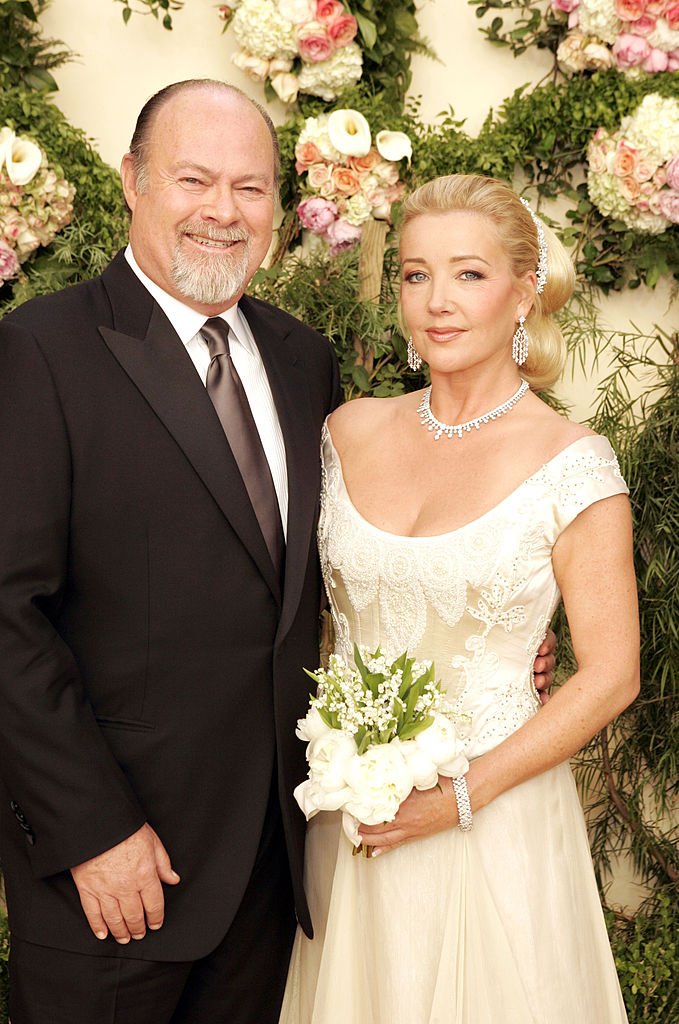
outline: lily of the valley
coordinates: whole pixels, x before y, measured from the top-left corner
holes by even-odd
[[[371,150],[371,134],[369,125],[365,117],[358,111],[351,109],[338,109],[329,115],[327,127],[329,137],[332,144],[342,155],[359,157],[364,156]]]

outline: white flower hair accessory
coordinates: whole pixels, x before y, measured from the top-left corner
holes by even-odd
[[[528,202],[525,198],[520,197],[521,202],[530,215],[535,225],[538,239],[538,249],[539,253],[536,271],[537,282],[536,289],[537,294],[541,294],[546,286],[548,275],[548,249],[542,223],[536,215]]]

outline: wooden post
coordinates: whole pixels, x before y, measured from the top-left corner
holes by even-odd
[[[381,220],[371,219],[364,224],[361,236],[359,263],[359,286],[358,295],[359,299],[378,303],[380,297],[386,237],[389,229],[388,222]],[[354,334],[354,348],[356,352],[356,363],[365,367],[368,373],[372,372],[374,357],[363,339]]]

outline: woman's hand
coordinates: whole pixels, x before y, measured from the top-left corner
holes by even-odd
[[[372,856],[391,850],[409,841],[454,827],[458,822],[457,808],[450,778],[439,776],[438,785],[423,791],[413,789],[407,799],[402,803],[394,820],[372,826],[360,824],[359,831],[364,846],[373,848]]]

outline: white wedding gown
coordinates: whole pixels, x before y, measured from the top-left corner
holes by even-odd
[[[474,815],[472,831],[449,830],[405,845],[372,861],[354,856],[337,814],[321,813],[310,821],[307,840],[306,883],[316,937],[310,942],[298,928],[280,1024],[620,1024],[627,1020],[599,902],[582,811],[568,763],[510,790]],[[323,438],[324,489],[318,539],[340,654],[351,655],[354,642],[395,657],[404,652],[435,660],[436,672],[459,709],[473,717],[467,755],[472,759],[491,749],[540,710],[532,679],[532,665],[560,596],[552,569],[551,550],[559,534],[587,505],[627,490],[606,438],[585,436],[564,449],[489,512],[453,532],[433,537],[401,537],[379,530],[358,514],[345,489],[340,462],[326,427]]]

